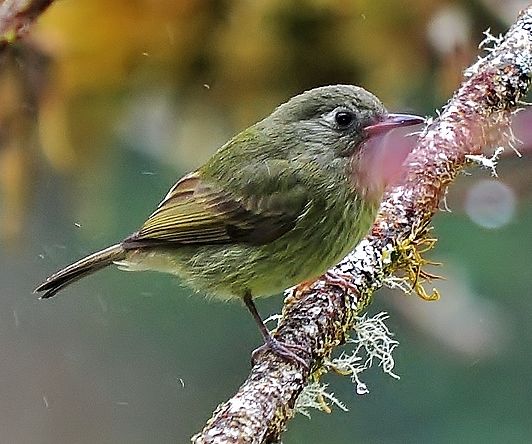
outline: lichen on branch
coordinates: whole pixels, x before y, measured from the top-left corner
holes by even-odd
[[[394,273],[403,270],[410,286],[422,296],[427,296],[421,286],[422,280],[430,276],[424,273],[422,251],[436,243],[429,235],[431,218],[438,209],[447,189],[467,163],[500,147],[514,146],[510,126],[511,116],[530,87],[532,75],[532,6],[523,11],[505,36],[498,39],[487,39],[494,42],[488,53],[466,71],[463,83],[437,117],[430,122],[420,136],[416,147],[405,161],[403,177],[386,190],[378,217],[370,234],[340,263],[330,270],[330,275],[338,274],[349,281],[349,285],[338,285],[338,280],[331,280],[327,275],[311,283],[288,290],[282,317],[276,332],[277,339],[301,348],[310,370],[299,369],[296,364],[284,361],[270,353],[264,353],[252,369],[250,375],[232,399],[218,407],[202,432],[193,437],[193,443],[257,444],[277,442],[288,421],[294,414],[294,405],[303,388],[330,358],[332,350],[345,342],[355,319],[370,302],[374,292],[388,281]]]

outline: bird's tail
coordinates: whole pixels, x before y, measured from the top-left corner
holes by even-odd
[[[41,299],[53,297],[59,290],[83,277],[106,267],[114,262],[125,259],[126,255],[126,251],[121,244],[116,244],[82,259],[70,265],[50,276],[40,285],[34,291],[34,293],[41,292],[45,292],[41,295]]]

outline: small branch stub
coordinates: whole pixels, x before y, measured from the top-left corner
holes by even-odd
[[[0,50],[26,34],[37,19],[53,2],[53,0],[5,0],[0,5]]]

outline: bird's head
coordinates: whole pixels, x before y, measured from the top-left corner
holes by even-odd
[[[361,193],[378,198],[389,179],[388,170],[385,166],[386,160],[379,145],[383,135],[396,128],[420,124],[424,122],[424,118],[414,115],[389,113],[377,97],[360,87],[349,85],[333,85],[312,89],[294,97],[279,107],[264,121],[269,132],[269,137],[277,141],[279,146],[286,147],[288,156],[292,158],[298,157],[311,159],[326,167],[333,168],[340,163],[347,163],[351,182]]]

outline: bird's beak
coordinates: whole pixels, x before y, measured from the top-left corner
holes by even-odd
[[[365,127],[364,129],[369,136],[383,134],[395,128],[416,125],[421,124],[425,122],[425,118],[419,116],[406,114],[387,114],[384,119],[378,122]]]

